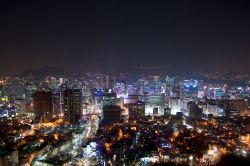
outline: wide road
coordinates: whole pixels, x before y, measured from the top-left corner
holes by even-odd
[[[76,165],[83,166],[83,165],[90,166],[96,166],[98,163],[96,159],[96,157],[94,153],[89,153],[85,151],[81,151],[78,149],[79,150],[75,153],[78,154],[74,156],[70,161],[65,164],[68,166],[73,166],[71,165],[78,166]],[[95,137],[96,132],[98,128],[99,123],[99,119],[98,116],[91,116],[91,117],[88,122],[85,130],[85,134],[83,138],[83,142],[87,142],[87,140]],[[81,148],[80,146],[79,148]]]
[[[87,142],[87,140],[94,137],[99,125],[99,120],[98,116],[91,115],[88,119],[83,131],[81,134],[75,134],[72,140],[72,141],[66,143],[59,148],[55,149],[54,149],[48,154],[46,154],[38,159],[38,160],[32,165],[37,166],[45,165],[45,163],[40,160],[46,161],[46,159],[50,158],[63,158],[63,156],[70,156],[70,161],[67,162],[66,165],[90,165],[90,163],[94,163],[91,156],[85,156],[82,146],[84,142]]]

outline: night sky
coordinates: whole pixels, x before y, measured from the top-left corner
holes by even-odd
[[[34,0],[32,1],[8,1],[0,3],[0,75],[16,74],[28,69],[36,69],[45,66],[53,66],[80,71],[117,71],[128,70],[132,66],[141,65],[160,66],[171,66],[177,69],[192,69],[212,71],[250,71],[250,4],[245,1],[218,1],[206,0],[195,1],[187,0],[179,1],[175,0],[153,1],[136,1],[118,0],[110,1],[102,0],[98,1],[90,0],[76,1],[72,0],[64,1],[45,1]]]

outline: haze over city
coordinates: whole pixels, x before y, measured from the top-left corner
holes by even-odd
[[[1,3],[0,12],[1,25],[0,30],[0,54],[2,63],[0,69],[2,75],[11,74],[18,74],[28,69],[37,69],[46,66],[60,67],[74,70],[82,72],[89,71],[99,71],[128,70],[132,67],[143,65],[162,66],[170,66],[177,70],[180,68],[185,69],[212,71],[245,71],[249,72],[248,64],[250,51],[249,48],[250,39],[249,3],[245,1],[160,1],[154,2],[146,0],[147,1],[76,1],[72,2],[64,1],[19,1],[15,2],[7,1]]]

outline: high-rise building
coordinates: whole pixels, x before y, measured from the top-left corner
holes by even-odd
[[[8,148],[8,150],[2,149],[1,152],[2,150],[0,157],[0,166],[6,166],[15,165],[19,165],[18,162],[19,164],[18,154],[18,150],[13,149],[9,150]]]
[[[28,82],[24,84],[24,97],[27,102],[31,102],[30,101],[32,97],[32,94],[36,91],[36,87],[32,82]]]
[[[139,94],[143,96],[144,94],[145,84],[143,79],[142,79],[138,80],[138,81],[140,89]]]
[[[123,110],[118,106],[107,106],[103,108],[103,120],[101,120],[105,123],[110,123],[119,122],[121,118],[121,113]]]
[[[128,110],[129,117],[137,117],[144,116],[145,114],[145,103],[141,101],[136,101],[138,102],[126,104],[125,106]]]
[[[169,98],[169,106],[171,109],[171,113],[172,115],[176,115],[178,111],[179,113],[181,110],[181,99],[179,98]]]
[[[166,88],[165,92],[166,96],[171,97],[177,97],[178,95],[176,90],[175,92],[176,87],[175,89],[176,83],[176,78],[172,77],[174,78],[170,78],[168,75],[166,78]]]
[[[211,102],[208,102],[206,107],[205,114],[208,115],[210,114],[214,116],[215,117],[219,116],[218,112],[219,108],[219,106],[215,103]]]
[[[48,91],[37,91],[32,95],[33,101],[33,106],[35,115],[39,117],[47,118],[51,118],[53,115],[53,96],[52,92]]]
[[[161,95],[156,95],[154,96],[147,96],[146,100],[145,101],[145,115],[155,115],[159,116],[164,115],[164,108],[166,108],[166,100],[165,96]]]
[[[112,76],[106,75],[102,75],[101,78],[101,84],[103,89],[113,89],[113,87],[114,87],[116,82],[116,78]]]
[[[17,84],[13,86],[11,94],[13,94],[15,97],[15,99],[22,99],[20,100],[24,99],[25,95],[24,94],[24,86],[21,84]]]
[[[223,90],[220,88],[214,88],[214,99],[222,99],[225,94]]]
[[[185,81],[181,82],[180,90],[181,98],[197,98],[198,96],[198,81],[196,80],[183,80]]]
[[[166,116],[167,115],[171,115],[171,108],[167,107],[168,108],[164,108],[164,115]]]
[[[119,77],[119,81],[118,79],[119,83],[121,83],[125,84],[125,88],[126,88],[128,80],[127,79],[127,73],[120,73]]]
[[[103,92],[102,101],[102,106],[104,107],[111,106],[115,106],[116,102],[116,94],[112,92],[110,93],[105,92],[104,94]]]
[[[108,92],[104,92],[102,98],[102,107],[103,111],[102,120],[104,123],[110,123],[119,122],[121,117],[121,113],[124,112],[120,105],[123,105],[123,102],[118,102],[117,97],[116,99],[116,94],[110,91]]]
[[[198,104],[197,104],[194,102],[189,102],[188,105],[189,113],[189,117],[197,119],[202,119],[202,110],[203,109],[199,108]]]
[[[117,98],[125,97],[126,93],[126,91],[125,84],[123,83],[116,83],[113,89],[113,91],[117,94]]]
[[[61,116],[63,112],[62,110],[63,104],[63,95],[61,91],[57,91],[53,93],[53,101],[54,115],[59,116]]]
[[[63,103],[64,109],[64,118],[65,122],[71,124],[75,123],[81,118],[82,114],[82,90],[80,89],[67,89],[65,90],[64,91],[63,97],[64,99],[64,105]]]

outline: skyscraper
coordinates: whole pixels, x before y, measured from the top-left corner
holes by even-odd
[[[106,123],[110,123],[119,122],[121,117],[121,113],[123,110],[119,107],[121,106],[107,106],[103,108],[103,118],[102,122]]]
[[[54,115],[59,116],[63,115],[62,114],[63,99],[62,95],[62,91],[55,91],[53,94],[53,101]]]
[[[71,124],[75,123],[81,118],[82,112],[82,90],[80,89],[67,89],[65,90],[63,95],[64,99],[64,118],[65,122]]]
[[[146,115],[145,114],[145,103],[141,101],[137,101],[136,103],[131,103],[126,105],[127,110],[128,108],[129,116],[130,118],[137,117],[135,118],[142,116]]]
[[[36,116],[43,117],[44,119],[51,118],[53,114],[53,97],[52,92],[48,91],[36,91],[32,96],[33,100],[34,112]]]
[[[101,85],[103,89],[113,89],[114,85],[115,87],[116,78],[112,76],[106,75],[102,75],[101,78]]]
[[[189,117],[197,119],[202,119],[202,112],[203,112],[201,108],[200,109],[197,103],[196,105],[196,103],[192,101],[188,103],[189,115]]]

